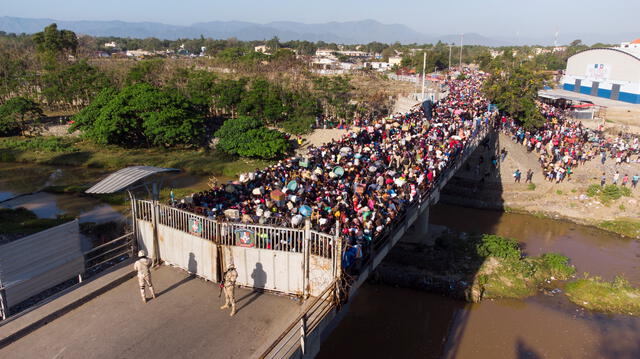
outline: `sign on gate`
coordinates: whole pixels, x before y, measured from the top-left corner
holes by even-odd
[[[202,221],[203,220],[197,217],[190,217],[189,220],[189,230],[192,234],[201,235],[203,226]]]
[[[236,241],[238,246],[247,247],[253,247],[255,244],[255,233],[252,231],[248,229],[237,229],[234,231],[236,235]]]

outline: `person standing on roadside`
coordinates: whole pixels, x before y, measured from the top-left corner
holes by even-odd
[[[134,263],[134,268],[137,272],[137,276],[140,289],[140,292],[143,303],[147,302],[145,287],[149,289],[154,300],[156,297],[152,284],[150,270],[152,263],[151,259],[146,256],[146,252],[143,250],[139,250],[138,255],[139,259]]]
[[[606,183],[606,173],[603,172],[602,174],[600,183],[601,187],[604,187]]]
[[[613,176],[612,184],[616,186],[619,179],[620,175],[618,171],[617,170]]]
[[[234,265],[232,263],[227,270],[223,275],[223,280],[220,285],[221,289],[224,293],[225,297],[225,304],[219,308],[224,309],[231,307],[230,316],[234,316],[236,312],[235,289],[235,285],[238,275]]]

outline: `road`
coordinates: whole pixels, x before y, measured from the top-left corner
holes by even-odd
[[[0,358],[199,358],[203,357],[230,358],[247,358],[258,355],[290,324],[301,311],[301,305],[286,297],[256,293],[246,289],[237,289],[238,311],[234,317],[229,317],[229,310],[219,310],[223,298],[218,298],[219,289],[216,284],[193,277],[178,269],[163,266],[151,273],[159,297],[144,304],[140,301],[137,278],[130,280],[85,304],[73,311],[1,349]]]

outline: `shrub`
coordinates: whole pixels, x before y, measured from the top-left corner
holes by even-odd
[[[576,273],[575,272],[575,268],[569,264],[569,258],[563,255],[555,253],[546,253],[541,256],[541,269],[559,279],[565,279]]]
[[[502,237],[497,235],[488,235],[483,235],[479,244],[477,244],[476,249],[477,254],[482,257],[494,257],[506,259],[519,259],[521,255],[521,252],[517,242],[514,239]]]
[[[293,118],[285,121],[281,123],[281,126],[284,131],[291,134],[298,135],[306,134],[311,132],[313,124],[315,123],[315,119],[312,117],[303,117],[299,118]]]
[[[536,189],[536,185],[533,183],[529,183],[527,188],[529,189],[527,190],[534,191]]]
[[[281,156],[287,153],[289,147],[289,143],[279,131],[268,129],[257,119],[246,117],[227,120],[215,134],[219,139],[217,147],[226,153],[248,157],[268,159],[273,159]]]
[[[60,137],[55,137],[50,137],[19,138],[17,137],[0,140],[0,148],[16,150],[22,150],[26,151],[28,150],[52,152],[73,152],[78,150],[73,145],[78,141],[75,139]]]

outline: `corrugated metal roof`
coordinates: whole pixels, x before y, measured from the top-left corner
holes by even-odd
[[[120,169],[116,172],[111,174],[84,192],[89,193],[93,193],[97,194],[106,193],[114,193],[124,189],[142,179],[155,174],[166,172],[179,172],[179,169],[154,167],[150,166],[134,166]]]

